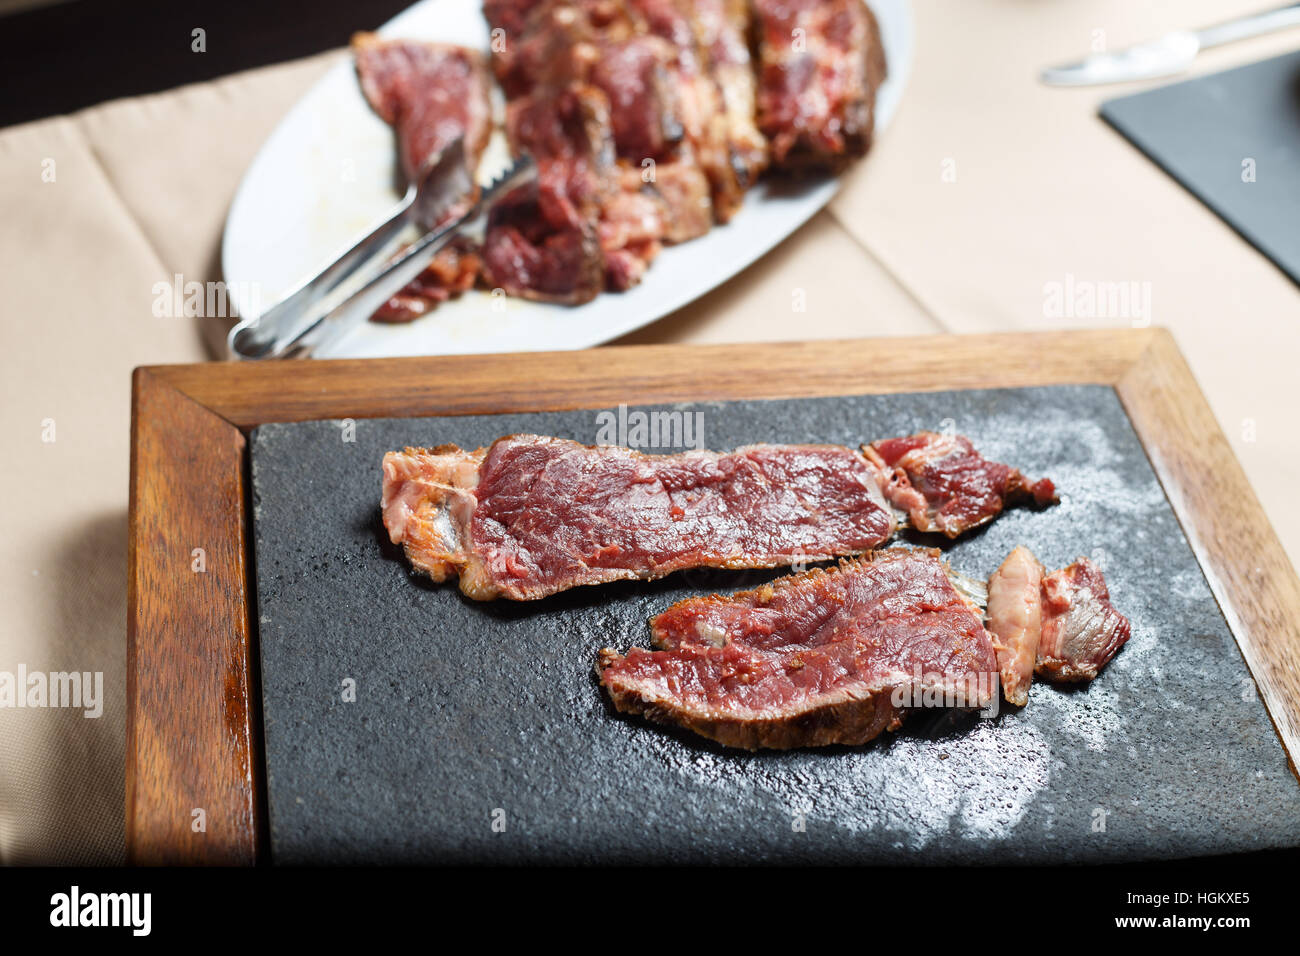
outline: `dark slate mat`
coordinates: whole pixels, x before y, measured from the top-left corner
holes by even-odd
[[[1294,281],[1300,284],[1300,55],[1300,50],[1280,57],[1105,102],[1100,109],[1102,117],[1283,270]],[[1243,181],[1243,162],[1254,163],[1253,181]]]
[[[1053,569],[1084,553],[1104,562],[1114,601],[1134,622],[1133,638],[1093,686],[1079,692],[1035,684],[1028,708],[992,719],[930,711],[867,747],[748,754],[615,714],[607,705],[591,671],[598,647],[646,644],[646,618],[678,599],[705,591],[752,587],[774,573],[690,572],[657,582],[585,588],[532,604],[470,602],[455,589],[415,577],[380,529],[380,456],[391,448],[452,442],[471,448],[518,430],[597,441],[596,412],[356,422],[353,443],[345,424],[322,422],[261,426],[252,438],[256,565],[272,854],[277,862],[999,862],[1167,858],[1293,845],[1300,841],[1300,791],[1234,642],[1116,396],[1105,386],[699,405],[706,447],[726,449],[757,440],[846,443],[947,425],[971,436],[986,454],[1055,479],[1065,501],[1042,513],[1017,509],[948,551],[956,570],[987,576],[1015,544],[1026,543]],[[341,701],[346,678],[356,681],[356,703]]]

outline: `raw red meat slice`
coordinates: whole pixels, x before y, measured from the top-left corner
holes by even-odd
[[[874,15],[862,0],[755,0],[753,6],[759,29],[758,127],[770,140],[773,167],[784,170],[835,169],[867,151],[873,138],[875,93],[886,75],[883,47]]]
[[[473,598],[531,600],[577,586],[630,578],[653,579],[687,567],[762,568],[863,553],[886,541],[894,531],[893,519],[863,457],[849,448],[826,445],[754,445],[725,454],[697,450],[670,455],[646,455],[617,446],[587,446],[563,439],[517,434],[470,453],[453,446],[388,453],[383,461],[383,519],[393,543],[402,544],[410,563],[439,581],[458,574],[461,591]]]
[[[491,132],[490,78],[483,57],[475,51],[454,45],[410,40],[386,40],[368,32],[353,36],[352,46],[361,87],[373,110],[397,131],[402,168],[409,182],[416,179],[428,160],[458,136],[463,137],[467,166],[476,169]]]
[[[462,137],[468,169],[476,170],[491,133],[490,77],[482,55],[459,46],[411,40],[385,40],[366,32],[353,37],[352,46],[361,87],[375,113],[396,129],[401,166],[409,182],[418,178],[425,164],[458,136]],[[382,322],[406,322],[425,314],[438,305],[474,286],[482,263],[467,244],[458,242],[443,250],[422,274],[381,307],[372,318]]]
[[[996,707],[998,680],[996,655],[977,612],[954,587],[937,551],[893,550],[780,579],[761,588],[725,597],[689,598],[651,620],[652,641],[658,650],[633,649],[625,656],[607,648],[601,651],[598,666],[601,681],[618,709],[684,728],[728,746],[750,749],[865,743],[886,729],[897,729],[910,706]]]
[[[1113,607],[1102,572],[1085,556],[1074,563],[1047,576],[1042,583],[1042,634],[1037,653],[1036,674],[1054,682],[1090,682],[1129,639],[1131,631],[1130,621]]]
[[[894,506],[906,512],[913,527],[923,532],[940,532],[951,538],[996,518],[1005,505],[1027,500],[1042,506],[1058,501],[1052,481],[1044,479],[1032,483],[1014,467],[984,459],[966,437],[925,431],[910,436],[879,441],[863,447],[864,454],[877,468],[882,491]]]

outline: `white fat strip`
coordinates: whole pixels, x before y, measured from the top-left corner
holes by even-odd
[[[723,647],[727,645],[730,639],[726,631],[715,625],[702,620],[696,623],[695,630],[701,639],[715,647]]]

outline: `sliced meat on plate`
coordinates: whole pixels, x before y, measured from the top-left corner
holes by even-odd
[[[574,84],[558,89],[543,88],[508,104],[507,133],[513,151],[530,153],[539,166],[536,190],[502,202],[494,209],[483,250],[484,276],[489,287],[502,289],[508,295],[575,305],[592,299],[603,289],[605,265],[597,230],[603,206],[619,189],[607,97],[592,85]]]
[[[758,26],[760,56],[757,102],[758,127],[770,142],[773,168],[790,171],[837,169],[868,150],[873,136],[875,95],[886,74],[883,47],[875,17],[861,0],[754,0],[753,7]]]
[[[369,32],[353,36],[352,47],[360,84],[369,104],[397,133],[402,168],[409,182],[417,178],[426,163],[456,137],[463,137],[467,164],[471,170],[476,169],[491,133],[490,77],[484,57],[478,52],[450,44],[410,40],[385,40]]]
[[[408,182],[417,179],[427,163],[455,138],[462,137],[468,169],[476,171],[491,133],[490,75],[482,54],[455,45],[402,39],[386,40],[368,32],[353,37],[352,46],[357,72],[363,92],[374,111],[396,131],[402,167]],[[378,310],[372,319],[383,322],[406,322],[425,314],[437,305],[473,287],[482,262],[466,242],[457,241],[440,252],[425,271]]]
[[[607,287],[620,292],[636,284],[664,245],[703,236],[714,223],[714,195],[737,181],[727,152],[722,95],[711,75],[685,0],[508,0],[485,5],[489,26],[502,32],[493,65],[512,106],[524,98],[548,102],[556,91],[582,86],[603,94],[617,168],[596,197],[598,210],[591,224],[597,235]],[[496,283],[509,292],[522,286],[517,281]],[[733,188],[729,207],[738,205],[740,194]],[[526,143],[511,137],[516,150],[529,149]],[[559,301],[584,301],[574,295]]]
[[[641,29],[664,42],[674,52],[669,69],[683,136],[673,158],[698,168],[709,183],[713,219],[721,223],[729,221],[741,204],[747,185],[732,158],[727,114],[723,91],[716,76],[711,70],[709,51],[693,4],[688,0],[626,0]]]
[[[755,184],[768,163],[768,142],[756,124],[757,84],[748,39],[752,24],[750,5],[746,0],[696,0],[693,4],[700,41],[707,53],[710,68],[721,94],[725,122],[724,127],[731,165],[743,189]]]

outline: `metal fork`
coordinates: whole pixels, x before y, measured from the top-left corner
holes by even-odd
[[[435,255],[455,237],[467,234],[480,244],[484,239],[490,210],[502,197],[535,181],[537,173],[533,159],[523,155],[475,197],[475,185],[465,162],[463,141],[459,136],[428,163],[418,183],[413,184],[388,218],[327,266],[298,285],[259,316],[239,323],[231,330],[227,342],[231,357],[241,359],[304,358],[334,343],[374,313],[387,300],[423,272]],[[400,243],[401,232],[412,222],[426,231],[394,258],[389,258]],[[468,200],[466,211],[440,223],[449,211]]]

